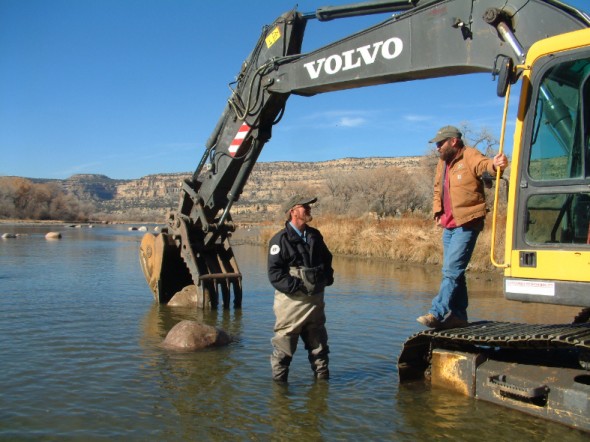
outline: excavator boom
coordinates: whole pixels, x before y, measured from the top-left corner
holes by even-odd
[[[280,120],[290,94],[307,95],[380,84],[495,70],[499,57],[510,58],[520,63],[527,48],[541,38],[588,27],[590,19],[579,11],[553,0],[425,0],[391,1],[383,0],[336,7],[320,8],[313,14],[303,14],[295,10],[288,11],[264,28],[253,50],[243,63],[235,81],[230,84],[232,92],[215,128],[205,145],[203,156],[192,177],[182,183],[178,208],[169,212],[162,234],[146,234],[140,248],[140,261],[148,283],[158,303],[166,303],[184,287],[191,286],[200,308],[216,307],[220,292],[227,307],[233,290],[235,307],[241,306],[241,276],[228,239],[235,228],[231,216],[232,205],[237,201],[265,143],[271,138],[273,125]],[[395,11],[394,16],[372,27],[309,53],[302,55],[301,50],[306,24],[313,19],[324,20]]]

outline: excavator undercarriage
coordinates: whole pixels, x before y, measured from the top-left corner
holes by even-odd
[[[471,323],[467,327],[444,330],[427,330],[413,335],[405,342],[398,360],[398,370],[400,382],[407,382],[425,379],[435,386],[453,390],[462,394],[491,402],[590,432],[590,334],[590,323],[538,325],[483,321]]]

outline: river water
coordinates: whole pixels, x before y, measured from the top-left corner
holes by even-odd
[[[381,261],[337,257],[334,262],[337,282],[326,290],[326,309],[331,357],[331,380],[314,382],[302,344],[295,355],[287,387],[271,382],[269,360],[273,323],[273,291],[266,277],[266,249],[237,242],[234,248],[244,279],[243,308],[205,312],[189,308],[172,308],[155,304],[139,267],[138,250],[141,234],[124,226],[71,227],[0,224],[0,233],[22,233],[17,239],[0,239],[0,440],[201,440],[205,441],[376,440],[468,440],[588,440],[585,433],[420,383],[398,386],[396,362],[404,340],[422,329],[414,318],[426,312],[439,283],[439,269]],[[502,299],[500,278],[469,274],[471,320],[487,319],[526,322],[570,322],[577,309],[512,303]],[[172,326],[183,319],[197,320],[224,329],[237,339],[227,347],[193,353],[179,353],[163,350],[159,345]],[[50,241],[44,238],[47,231],[62,231],[63,239]]]

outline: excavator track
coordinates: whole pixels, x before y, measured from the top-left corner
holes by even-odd
[[[398,368],[401,381],[422,377],[429,364],[429,360],[432,349],[438,346],[473,350],[479,347],[487,349],[492,348],[524,350],[547,350],[551,349],[578,350],[582,352],[590,352],[590,323],[558,324],[537,324],[539,325],[486,321],[472,323],[465,327],[445,330],[439,329],[426,330],[413,335],[405,342],[398,361]]]
[[[540,324],[536,325],[501,322],[482,321],[473,323],[466,327],[446,330],[426,330],[416,335],[423,335],[438,339],[469,344],[501,347],[536,348],[559,347],[573,347],[590,349],[590,323],[566,324]]]
[[[554,324],[542,324],[538,325],[483,321],[472,323],[463,328],[426,330],[412,336],[405,342],[398,361],[399,382],[424,379],[434,386],[450,389],[465,395],[564,424],[590,433],[590,323]]]

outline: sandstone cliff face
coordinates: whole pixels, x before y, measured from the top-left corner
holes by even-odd
[[[102,201],[106,201],[114,199],[117,192],[117,188],[123,180],[114,180],[104,175],[92,174],[77,174],[72,176],[68,179],[63,181],[62,186],[67,192],[75,195],[80,199],[85,200]]]
[[[396,158],[350,158],[320,162],[280,162],[260,163],[256,164],[240,198],[234,207],[233,214],[247,216],[255,213],[268,214],[275,213],[283,202],[285,193],[297,191],[305,193],[317,193],[325,184],[329,177],[342,176],[355,171],[395,166],[403,168],[419,167],[421,157],[400,157]]]
[[[258,214],[262,217],[267,213],[274,211],[282,202],[285,193],[294,189],[312,192],[321,188],[330,176],[343,175],[359,170],[395,166],[405,168],[419,167],[421,157],[412,157],[382,158],[350,158],[320,162],[273,162],[256,164],[239,200],[232,209],[232,214],[244,216]],[[164,216],[166,211],[177,207],[181,182],[191,177],[192,173],[181,173],[149,175],[136,179],[124,180],[112,179],[103,175],[79,174],[64,180],[58,181],[67,192],[72,193],[82,200],[92,202],[99,212],[112,213],[125,213],[132,209],[142,212],[158,211]],[[51,181],[36,179],[37,182]]]

